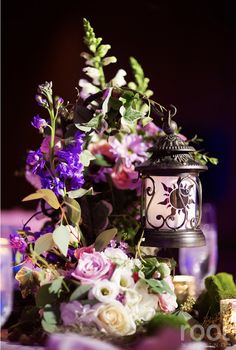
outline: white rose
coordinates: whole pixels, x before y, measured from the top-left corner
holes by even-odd
[[[109,334],[114,335],[122,336],[134,334],[136,331],[136,326],[134,321],[127,311],[127,310],[121,303],[117,301],[113,301],[112,303],[108,304],[103,304],[99,306],[95,311],[94,315],[95,317],[95,321],[97,325],[101,331]]]
[[[107,247],[104,252],[107,257],[108,258],[113,262],[118,265],[122,265],[130,259],[128,257],[121,249],[117,248]]]
[[[155,315],[157,310],[158,310],[158,300],[157,296],[148,292],[148,287],[145,282],[139,280],[136,284],[134,289],[126,292],[126,302],[125,306],[129,309],[131,313],[133,318],[138,321],[148,321]]]
[[[128,288],[133,288],[135,284],[132,276],[132,272],[129,268],[123,267],[119,267],[117,268],[116,268],[111,278],[111,281],[115,282],[119,287],[121,290],[125,290]]]
[[[92,297],[96,298],[97,300],[103,303],[109,303],[114,301],[119,293],[119,289],[116,283],[113,282],[108,280],[100,280],[102,281],[98,281],[91,290],[89,297],[91,298]]]

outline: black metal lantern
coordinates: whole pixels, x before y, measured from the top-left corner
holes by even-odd
[[[176,113],[177,109],[173,106],[173,112],[169,111],[166,119],[163,125],[164,136],[160,137],[157,142],[150,151],[153,152],[151,158],[136,167],[142,179],[142,202],[141,209],[142,223],[144,230],[144,246],[177,248],[184,247],[192,247],[205,245],[205,238],[200,228],[202,208],[202,194],[201,183],[199,177],[200,172],[207,170],[207,166],[203,165],[194,159],[193,154],[196,150],[181,139],[176,132],[177,128],[177,124],[171,119]]]

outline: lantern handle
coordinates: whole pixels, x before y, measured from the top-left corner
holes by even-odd
[[[171,104],[169,109],[167,111],[167,116],[166,116],[162,118],[163,122],[163,127],[162,127],[164,131],[167,135],[172,134],[174,134],[177,130],[178,127],[176,122],[171,119],[176,115],[177,111],[177,108],[173,105]]]

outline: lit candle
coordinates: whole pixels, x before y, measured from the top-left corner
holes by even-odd
[[[230,336],[236,339],[236,299],[224,299],[220,301],[220,311],[222,330],[223,334],[227,336]]]
[[[149,228],[161,226],[160,230],[168,230],[180,227],[184,230],[192,229],[192,223],[195,223],[196,215],[196,180],[194,176],[185,176],[179,184],[179,176],[152,176],[155,184],[155,191],[154,198],[150,197],[146,199],[146,210],[147,214],[146,221],[146,227]],[[146,178],[146,189],[153,189],[153,184],[150,178]],[[185,212],[187,213],[187,217],[185,217]]]
[[[184,275],[176,275],[175,277],[174,275],[173,281],[175,289],[175,293],[179,304],[183,304],[187,299],[188,297],[192,297],[195,298],[196,296],[196,287],[195,278],[194,276]]]
[[[12,307],[13,280],[12,275],[12,251],[9,245],[9,243],[8,239],[4,238],[0,238],[0,300],[1,322],[1,326],[4,324],[10,314]]]

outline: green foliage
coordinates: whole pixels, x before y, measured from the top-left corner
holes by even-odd
[[[207,314],[209,317],[213,317],[219,313],[220,309],[220,300],[230,298],[236,298],[236,286],[233,279],[233,276],[227,273],[222,272],[215,275],[210,276],[205,279],[205,284],[206,290],[202,292],[196,303],[195,308],[198,310],[200,318],[204,318]]]
[[[195,153],[194,151],[194,158],[202,164],[205,165],[209,162],[214,165],[217,165],[219,161],[218,158],[210,157],[206,155],[208,154],[204,154],[200,152],[196,151]]]
[[[55,293],[51,293],[50,289],[51,285],[51,283],[49,283],[41,286],[35,296],[36,306],[39,308],[43,308],[45,305],[50,304],[54,304],[58,299],[57,295]]]
[[[81,153],[80,158],[80,162],[86,167],[88,167],[90,163],[90,161],[95,159],[94,155],[88,150],[85,150]]]
[[[70,234],[68,229],[66,226],[62,225],[61,225],[55,229],[53,233],[53,239],[55,243],[63,255],[66,256],[67,254],[70,238]]]
[[[72,293],[70,297],[70,301],[76,300],[83,296],[91,289],[91,285],[90,285],[84,284],[86,285],[81,285],[77,287],[73,293]]]
[[[39,199],[44,199],[51,207],[55,209],[59,209],[60,205],[60,204],[55,194],[52,190],[48,189],[39,189],[34,193],[24,198],[22,201],[29,201]]]
[[[94,246],[97,251],[102,251],[116,235],[117,233],[117,229],[115,228],[110,229],[106,230],[99,234],[95,241]]]
[[[49,288],[49,292],[52,293],[57,294],[59,297],[62,289],[62,286],[64,278],[64,276],[61,276],[59,277],[52,282]]]
[[[67,218],[70,224],[74,225],[75,226],[79,226],[79,225],[81,218],[81,209],[79,203],[74,199],[67,196],[65,196],[64,199],[67,209]]]
[[[172,294],[174,294],[170,287],[169,286],[166,282],[165,280],[147,279],[143,279],[150,288],[150,290],[154,293],[163,294],[165,292]]]
[[[38,255],[42,254],[42,253],[47,251],[51,249],[54,245],[54,241],[53,238],[52,233],[46,233],[38,238],[35,243],[34,250]]]
[[[51,333],[55,332],[57,329],[57,324],[58,322],[55,310],[50,304],[46,304],[44,308],[42,321],[41,323],[43,328],[46,332]]]
[[[91,187],[88,189],[84,189],[82,188],[80,189],[67,192],[67,193],[69,197],[74,199],[84,197],[82,196],[89,195],[93,195],[93,188]]]
[[[152,333],[156,331],[157,330],[164,328],[179,328],[183,325],[186,329],[189,328],[188,322],[181,316],[175,315],[176,314],[171,314],[157,313],[152,319],[152,320],[147,323],[146,327],[149,333]]]

